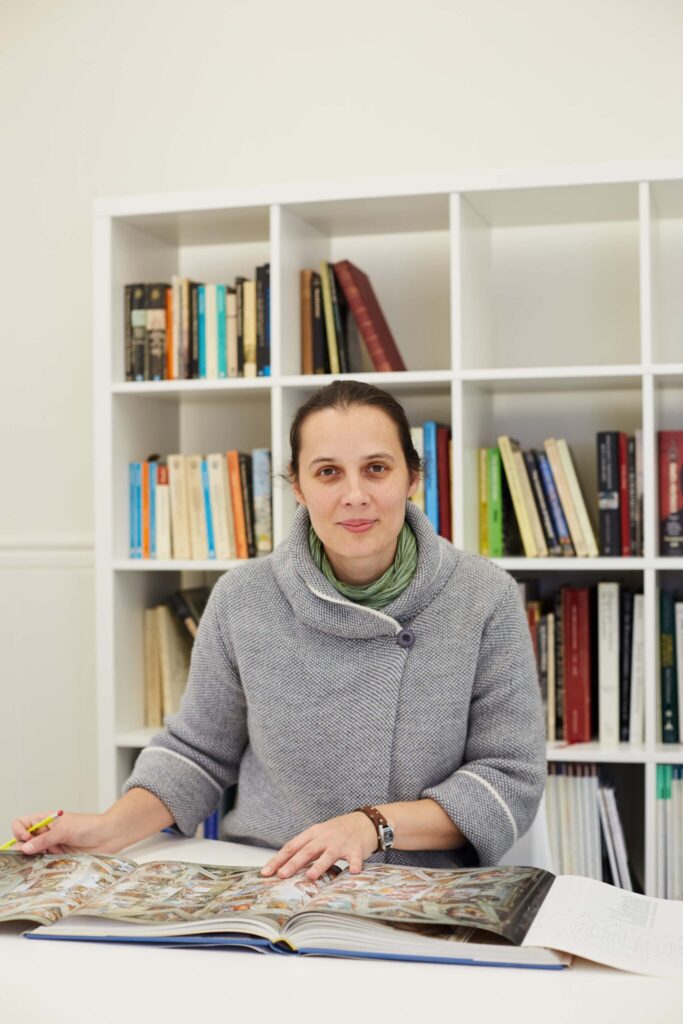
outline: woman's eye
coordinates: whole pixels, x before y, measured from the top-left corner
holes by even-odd
[[[319,470],[319,475],[324,476],[328,476],[336,472],[334,467],[324,467]]]
[[[382,473],[385,469],[386,471],[386,466],[382,464],[373,464],[368,467],[373,471],[378,470]],[[375,473],[375,475],[380,475],[379,473]]]

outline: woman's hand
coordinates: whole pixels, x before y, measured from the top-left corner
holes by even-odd
[[[307,878],[315,880],[340,858],[348,861],[350,873],[359,873],[362,869],[364,860],[377,850],[377,834],[371,820],[362,812],[355,811],[309,827],[285,844],[262,868],[262,875],[270,875],[276,872],[280,878],[287,878],[308,865],[312,865],[306,873]]]
[[[126,843],[118,844],[112,835],[104,814],[85,814],[66,812],[36,832],[29,833],[27,828],[46,818],[46,814],[33,814],[16,819],[12,824],[13,837],[18,840],[14,848],[28,855],[43,853],[57,854],[74,852],[101,853],[117,853]]]

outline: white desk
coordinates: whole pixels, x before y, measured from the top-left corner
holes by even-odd
[[[188,1024],[195,1021],[262,1022],[301,1024],[318,1021],[328,1024],[423,1024],[428,1016],[430,1021],[519,1024],[643,1024],[679,1024],[683,1019],[683,982],[627,974],[578,960],[566,971],[547,971],[395,962],[273,956],[234,950],[176,949],[91,943],[30,941],[20,937],[24,924],[0,925],[0,1020],[20,1019],[31,1024],[138,1024]],[[181,839],[183,860],[207,859],[206,848]],[[160,844],[140,844],[129,851],[132,857],[176,841],[164,835]],[[242,854],[238,863],[262,863],[268,856],[256,850],[248,861]]]

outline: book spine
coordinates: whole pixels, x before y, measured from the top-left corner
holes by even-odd
[[[146,337],[146,313],[145,298],[146,288],[144,284],[136,284],[132,286],[131,318],[133,369],[135,381],[143,381],[147,379],[145,375],[147,342]]]
[[[183,287],[181,278],[177,274],[172,276],[172,324],[174,347],[174,373],[176,379],[182,379],[185,375],[183,361]]]
[[[329,265],[326,261],[322,260],[320,264],[320,279],[325,326],[330,372],[334,374],[340,374],[339,354],[333,314],[330,288]]]
[[[615,745],[619,739],[620,706],[619,701],[619,603],[620,584],[613,582],[599,582],[598,587],[598,675],[599,697],[599,739],[602,744]]]
[[[552,471],[552,475],[555,482],[564,514],[566,518],[573,546],[577,557],[588,557],[588,548],[583,536],[564,467],[560,457],[558,442],[555,438],[544,439],[544,448]]]
[[[135,380],[133,352],[132,302],[134,285],[128,283],[124,288],[124,378],[127,382]]]
[[[588,618],[588,594],[586,589],[568,587],[563,589],[563,617],[565,650],[564,669],[564,703],[565,740],[569,743],[590,741],[590,722],[591,718],[589,653],[590,637]]]
[[[546,726],[547,738],[550,743],[555,742],[556,738],[555,730],[556,726],[556,680],[555,676],[556,666],[555,616],[553,612],[548,612],[546,616],[547,644],[547,709]]]
[[[157,462],[155,460],[147,462],[149,501],[149,557],[153,559],[157,559],[156,521]]]
[[[489,496],[487,448],[478,448],[478,491],[479,501],[478,505],[479,511],[479,553],[486,557],[490,557],[489,532],[489,519],[488,506]]]
[[[521,536],[525,555],[532,558],[537,556],[537,550],[533,531],[525,503],[521,482],[518,476],[519,465],[515,461],[514,454],[519,450],[519,443],[515,440],[506,436],[499,436],[497,440],[517,522]]]
[[[629,739],[631,691],[631,667],[633,632],[633,592],[623,589],[621,595],[619,653],[620,668],[619,689],[619,740],[626,743]]]
[[[371,285],[366,275],[349,261],[345,260],[334,264],[334,269],[348,304],[376,371],[405,371],[406,367]]]
[[[676,662],[675,673],[675,677],[677,681],[677,707],[679,719],[679,738],[681,733],[681,716],[683,713],[683,602],[677,601],[674,606],[674,643]],[[683,834],[680,839],[683,845]],[[681,851],[683,855],[683,848]]]
[[[620,519],[621,553],[622,557],[627,557],[631,555],[629,508],[628,451],[628,436],[623,432],[619,432],[618,436],[619,448],[619,501]]]
[[[166,349],[166,284],[153,284],[149,286],[146,322],[149,354],[149,376],[145,378],[157,381],[165,379]]]
[[[672,592],[662,589],[660,593],[660,673],[661,739],[663,743],[679,743],[679,716],[675,658],[674,653],[674,600]]]
[[[627,442],[628,474],[628,499],[630,542],[630,549],[633,556],[637,555],[639,551],[638,544],[637,509],[636,452],[636,440],[635,436],[629,436]]]
[[[226,286],[219,283],[216,287],[216,305],[218,352],[218,360],[217,373],[219,379],[227,378],[227,339]]]
[[[452,539],[451,514],[451,481],[449,451],[450,428],[442,425],[437,425],[437,470],[438,480],[437,484],[439,521],[439,534],[449,541]]]
[[[235,527],[236,557],[240,559],[248,558],[248,553],[244,506],[242,494],[239,453],[235,450],[231,450],[226,454],[234,523]]]
[[[167,560],[171,558],[171,535],[169,482],[167,465],[163,463],[157,463],[156,508],[156,534],[157,556],[158,560]]]
[[[203,560],[208,559],[208,541],[204,499],[204,492],[202,474],[202,458],[200,454],[186,456],[189,522],[191,558],[195,560]]]
[[[140,467],[141,518],[142,538],[142,548],[141,555],[143,559],[148,559],[150,554],[149,539],[149,466],[147,462],[141,462]]]
[[[129,558],[138,558],[137,541],[136,494],[136,463],[130,461],[129,466]]]
[[[438,467],[437,458],[437,425],[435,421],[426,421],[423,426],[425,477],[424,487],[425,495],[425,512],[434,529],[438,534],[439,524]]]
[[[563,557],[575,556],[575,552],[572,542],[568,526],[564,515],[548,458],[545,452],[534,449],[539,472],[555,531]]]
[[[554,596],[555,646],[555,740],[560,741],[565,739],[564,716],[564,628],[563,613],[564,603],[561,589]]]
[[[218,334],[217,311],[217,284],[206,284],[204,288],[205,306],[205,362],[206,378],[213,380],[218,379]]]
[[[644,685],[645,681],[644,660],[644,598],[642,594],[635,594],[633,601],[633,631],[631,661],[631,692],[629,726],[629,739],[631,743],[642,743],[644,739]]]
[[[268,364],[266,330],[266,265],[256,267],[256,358],[257,376],[264,376]]]
[[[185,456],[178,454],[168,455],[167,461],[169,475],[172,549],[174,559],[191,559],[191,554],[189,519],[187,473]]]
[[[683,556],[683,431],[658,431],[660,552],[664,556]]]
[[[643,537],[644,533],[643,526],[643,484],[644,486],[642,431],[636,429],[635,436],[636,489],[636,532],[637,542],[635,551],[636,555],[642,556],[644,553],[644,548]]]
[[[545,541],[549,554],[553,556],[562,555],[562,548],[555,530],[544,491],[540,474],[534,451],[530,450],[523,452],[523,456],[534,500],[543,531]]]
[[[205,379],[207,375],[206,360],[206,307],[205,286],[201,283],[197,288],[197,308],[198,330],[198,375],[200,379]]]
[[[300,315],[301,357],[301,372],[305,375],[313,374],[313,327],[312,304],[312,278],[313,270],[305,269],[300,271]]]
[[[235,277],[236,303],[236,324],[237,346],[237,377],[244,377],[244,291],[243,286],[246,279],[243,277]]]
[[[202,488],[203,492],[207,539],[208,559],[216,559],[216,551],[214,535],[214,526],[211,505],[209,478],[207,460],[202,457],[201,462]]]
[[[227,288],[226,293],[226,321],[227,343],[227,374],[229,378],[236,378],[238,374],[237,333],[237,321],[236,292],[234,288]]]
[[[343,324],[342,319],[339,297],[337,291],[336,278],[332,265],[328,263],[327,268],[329,278],[330,294],[336,341],[341,374],[350,372],[348,347]]]
[[[601,556],[614,557],[621,555],[621,517],[619,505],[619,434],[614,431],[606,431],[597,433],[598,481],[598,499],[600,550]]]
[[[557,449],[574,506],[578,519],[581,533],[585,544],[588,557],[598,557],[599,553],[592,526],[587,510],[578,478],[567,441],[560,437],[556,442]]]
[[[504,553],[503,540],[502,474],[501,458],[498,448],[493,446],[486,449],[487,466],[488,506],[488,534],[490,557],[495,558],[502,557]]]
[[[264,264],[264,293],[265,315],[265,360],[263,368],[263,375],[268,377],[271,376],[271,317],[270,286],[270,263]]]
[[[256,554],[270,553],[273,548],[272,517],[271,452],[266,448],[257,448],[252,451],[252,482],[254,517],[254,526]]]
[[[240,480],[242,489],[248,557],[255,557],[256,551],[254,528],[252,480],[251,470],[252,456],[245,453],[239,453]]]
[[[311,279],[312,303],[313,362],[313,372],[317,374],[324,374],[330,372],[329,353],[326,334],[320,276],[317,272],[313,271]]]
[[[190,348],[189,353],[190,357],[189,370],[189,375],[191,379],[199,379],[199,285],[194,282],[189,282],[190,308]]]
[[[225,479],[223,468],[224,457],[219,453],[208,455],[206,461],[208,474],[211,520],[213,528],[215,548],[215,557],[220,560],[228,560],[231,556],[228,537],[227,510],[228,497],[225,491]]]
[[[244,356],[243,375],[250,378],[257,376],[257,337],[256,314],[256,284],[254,280],[248,279],[243,282],[243,348]]]
[[[174,331],[173,306],[173,294],[171,286],[167,286],[165,298],[165,312],[166,334],[165,345],[166,371],[165,373],[166,379],[173,379],[177,376],[176,371],[176,353],[174,347],[175,336]]]

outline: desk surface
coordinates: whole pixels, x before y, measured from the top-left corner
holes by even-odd
[[[176,949],[91,943],[33,942],[20,937],[25,923],[0,924],[0,1020],[10,1020],[10,1013],[34,1024],[91,1024],[134,1024],[139,1021],[185,1024],[195,1020],[218,1020],[224,1011],[231,1024],[267,1021],[298,1024],[316,1020],[329,1024],[385,1020],[394,1024],[422,1022],[425,1016],[441,1021],[504,1022],[510,1024],[575,1024],[679,1023],[683,1018],[683,982],[628,974],[579,960],[566,971],[549,971],[323,958],[281,957],[236,950]],[[150,859],[176,840],[166,836],[125,851],[137,859]],[[175,859],[208,860],[205,845],[188,840],[173,851]],[[239,863],[263,863],[268,852],[256,850],[248,860],[240,849]],[[229,844],[219,844],[226,858],[230,856]]]

